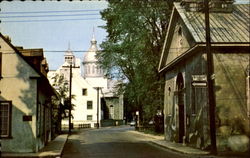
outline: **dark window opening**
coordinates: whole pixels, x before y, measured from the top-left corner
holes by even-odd
[[[93,120],[93,119],[92,115],[87,115],[87,120]]]
[[[87,109],[93,109],[93,102],[91,101],[87,101]]]
[[[87,89],[82,89],[82,94],[83,96],[87,96]]]

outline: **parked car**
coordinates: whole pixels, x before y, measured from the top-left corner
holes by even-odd
[[[151,125],[155,124],[154,120],[152,120],[147,123],[150,125]]]
[[[134,120],[130,122],[130,126],[135,126],[136,124],[136,122]]]

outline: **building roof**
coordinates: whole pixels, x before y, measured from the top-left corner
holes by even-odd
[[[233,7],[233,12],[231,13],[218,13],[214,12],[209,14],[210,18],[211,42],[218,43],[241,43],[250,42],[250,24],[249,20],[250,12],[249,7],[250,9],[250,4],[234,4]],[[205,42],[205,20],[204,13],[200,12],[186,11],[183,6],[180,5],[180,3],[174,3],[175,7],[181,18],[184,22],[194,39],[196,43],[201,43]]]
[[[35,70],[35,71],[40,77],[42,81],[45,85],[50,91],[48,91],[48,94],[55,95],[53,94],[57,95],[56,91],[54,89],[50,84],[47,78],[40,70],[41,69],[36,68],[34,64],[33,65],[32,61],[28,60],[20,50],[24,49],[22,47],[18,47],[18,48],[12,45],[11,41],[8,39],[0,32],[0,38],[2,38],[15,52],[17,54],[33,69]],[[39,52],[43,49],[33,49],[35,50]],[[29,49],[31,50],[25,49],[29,51],[26,52],[30,52],[32,49]],[[38,57],[39,56],[42,54],[38,53]],[[33,54],[29,54],[27,55],[31,55]],[[29,76],[32,77],[34,76]]]
[[[201,48],[201,47],[205,48],[205,17],[204,12],[192,11],[188,11],[178,2],[176,2],[173,9],[166,37],[162,51],[160,62],[158,68],[159,72],[162,72],[178,61],[184,59],[184,57],[188,57],[193,51]],[[250,41],[250,25],[249,21],[250,9],[249,11],[250,3],[246,4],[233,4],[233,11],[225,13],[226,12],[210,12],[210,29],[211,41],[213,46],[228,47],[226,48],[238,46],[249,47]],[[176,27],[177,19],[178,17],[184,24],[194,41],[190,49],[166,65],[166,61],[168,56],[169,50],[173,36],[173,29]]]

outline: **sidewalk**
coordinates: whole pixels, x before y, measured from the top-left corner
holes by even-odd
[[[1,157],[2,156],[4,158],[14,158],[12,157],[19,158],[60,158],[63,150],[63,148],[67,140],[68,136],[68,134],[63,134],[61,135],[60,135],[50,142],[49,142],[47,146],[46,146],[40,151],[36,153],[2,153]]]
[[[209,151],[199,150],[201,149],[194,148],[187,146],[184,145],[180,143],[175,143],[165,140],[164,141],[164,136],[157,136],[149,134],[146,134],[142,132],[134,131],[130,131],[130,132],[142,135],[145,137],[150,138],[149,141],[154,144],[170,150],[185,154],[196,155],[212,158],[248,158],[250,154],[246,153],[232,153],[228,152],[224,153],[222,152],[217,155],[211,155]]]
[[[131,132],[142,135],[146,137],[151,138],[150,141],[150,142],[154,144],[171,150],[182,153],[186,154],[203,155],[209,155],[209,152],[205,151],[190,147],[183,145],[179,143],[175,143],[168,141],[164,140],[164,136],[157,136],[149,134],[146,134],[142,132],[135,131],[131,131]]]

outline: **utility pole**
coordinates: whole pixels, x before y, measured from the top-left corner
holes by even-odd
[[[204,4],[205,20],[206,38],[206,45],[207,63],[207,82],[208,88],[209,106],[210,129],[211,145],[211,153],[213,154],[217,154],[216,139],[216,133],[215,114],[215,109],[216,105],[215,101],[214,84],[214,70],[213,57],[211,51],[211,40],[210,33],[209,14],[209,0],[204,0]]]
[[[69,129],[68,133],[71,134],[71,111],[72,105],[71,101],[72,95],[71,93],[72,89],[71,91],[72,87],[72,63],[70,63],[70,76],[69,91]]]
[[[95,88],[97,89],[97,128],[99,128],[99,91],[100,87]]]

